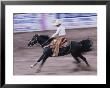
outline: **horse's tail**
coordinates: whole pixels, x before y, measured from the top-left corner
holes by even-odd
[[[88,39],[83,40],[78,43],[82,46],[81,47],[82,52],[87,52],[92,50],[93,42],[92,40],[88,38]]]

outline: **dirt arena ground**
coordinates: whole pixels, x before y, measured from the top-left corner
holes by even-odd
[[[28,47],[27,45],[29,41],[35,33],[46,35],[51,35],[56,31],[49,31],[37,32],[19,33],[14,33],[14,61],[13,59],[14,65],[14,70],[13,74],[16,75],[97,75],[97,29],[95,28],[86,28],[82,29],[66,30],[68,37],[71,40],[79,41],[83,39],[90,38],[93,40],[93,50],[89,52],[84,54],[84,55],[87,59],[87,60],[91,66],[89,69],[83,62],[80,64],[80,67],[74,63],[73,64],[74,59],[70,54],[65,56],[57,57],[49,57],[43,67],[40,73],[36,73],[36,69],[38,68],[38,64],[36,67],[32,68],[30,68],[30,65],[36,62],[39,58],[41,55],[43,50],[38,44],[38,46],[36,45],[32,47]]]

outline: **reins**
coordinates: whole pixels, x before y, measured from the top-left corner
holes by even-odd
[[[50,37],[47,41],[40,45],[42,45],[42,46],[50,40],[51,39]]]
[[[50,39],[51,39],[53,38],[49,38],[47,41],[40,45],[42,45],[42,46],[47,43]]]

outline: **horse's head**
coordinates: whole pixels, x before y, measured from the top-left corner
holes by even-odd
[[[35,34],[30,41],[29,40],[28,46],[31,46],[29,47],[33,46],[33,45],[38,43],[38,39],[37,41],[39,35],[37,34]]]

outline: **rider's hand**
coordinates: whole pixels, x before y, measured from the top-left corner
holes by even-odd
[[[51,36],[50,38],[55,38]]]

